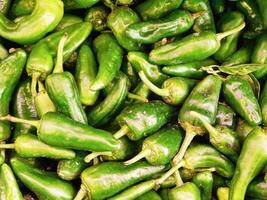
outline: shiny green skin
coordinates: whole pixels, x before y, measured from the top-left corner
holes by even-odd
[[[127,166],[122,163],[118,162],[105,162],[98,165],[92,166],[84,170],[81,175],[82,183],[87,189],[90,193],[91,198],[95,200],[102,200],[112,196],[125,189],[141,181],[161,172],[165,169],[165,166],[152,166],[147,163],[148,162],[140,161]],[[103,183],[105,183],[104,188]]]
[[[223,95],[226,102],[244,119],[251,125],[257,125],[261,124],[262,120],[262,116],[260,107],[258,101],[255,96],[249,82],[240,76],[235,75],[231,75],[227,77],[228,78],[224,81],[223,88]]]
[[[48,145],[38,140],[37,136],[30,134],[25,134],[17,137],[14,144],[15,146],[15,150],[18,155],[22,157],[27,157],[31,158],[36,157],[42,157],[54,159],[72,159],[76,156],[74,151],[56,147]]]
[[[165,1],[159,0],[145,0],[136,7],[136,9],[138,13],[142,18],[145,22],[146,21],[150,19],[157,19],[161,18],[165,15],[169,13],[171,11],[175,10],[181,6],[182,0],[169,0]]]
[[[204,32],[191,34],[179,40],[165,45],[154,49],[150,52],[149,57],[149,61],[155,64],[162,65],[172,65],[197,61],[203,60],[209,57],[215,53],[220,47],[220,42],[217,38],[216,34],[210,31],[206,31],[208,32]]]
[[[8,57],[9,54],[5,47],[0,43],[0,61]]]
[[[87,22],[81,22],[83,23],[78,23],[70,26],[60,31],[51,34],[45,38],[39,41],[33,48],[28,58],[27,63],[26,70],[29,76],[31,76],[35,73],[39,73],[41,77],[40,78],[44,80],[52,71],[54,66],[54,62],[53,60],[56,56],[59,42],[65,32],[68,34],[68,38],[65,43],[63,53],[65,62],[71,55],[82,43],[88,36],[91,32],[92,28],[91,24]]]
[[[235,129],[237,122],[237,117],[235,113],[230,107],[225,104],[221,103],[219,103],[217,110],[216,120],[215,124],[220,126],[224,126],[233,129]]]
[[[158,193],[153,190],[152,190],[148,192],[147,192],[141,196],[135,199],[138,200],[162,200],[162,198],[157,194]]]
[[[190,94],[185,101],[181,108],[179,113],[178,120],[183,128],[187,131],[190,129],[196,133],[201,135],[205,133],[204,127],[202,125],[199,119],[190,113],[195,112],[201,115],[208,123],[213,124],[215,123],[216,119],[217,110],[220,93],[222,82],[218,77],[213,75],[209,75],[197,84],[193,89]]]
[[[73,159],[65,160],[61,160],[58,162],[57,169],[57,174],[61,179],[69,181],[72,180],[79,178],[79,176],[84,169],[88,166],[88,164],[84,162],[84,158],[87,154],[86,152],[78,151],[77,150],[76,155]]]
[[[267,198],[267,182],[266,182],[261,178],[257,178],[257,179],[252,181],[248,186],[246,193],[246,196],[259,199],[266,200]]]
[[[21,192],[20,193],[19,187],[17,183],[16,179],[13,173],[11,168],[6,164],[4,163],[0,168],[0,194],[1,200],[24,200],[24,199]]]
[[[168,164],[178,151],[181,144],[183,135],[182,132],[181,128],[177,126],[173,126],[161,129],[155,133],[154,133],[148,137],[143,141],[142,150],[142,151],[146,151],[150,152],[145,156],[145,158],[149,164],[154,165],[163,165]]]
[[[106,29],[107,27],[107,23],[108,11],[106,7],[100,5],[96,5],[88,9],[84,18],[84,21],[88,21],[92,23],[93,25],[93,30],[99,32],[100,32]]]
[[[51,172],[46,172],[35,167],[29,164],[18,158],[14,157],[10,159],[10,163],[12,167],[13,171],[18,179],[29,189],[36,195],[38,199],[43,200],[51,199],[56,200],[71,200],[74,198],[74,194],[75,194],[74,188],[71,184],[71,183],[64,181],[60,179],[55,175],[50,173]]]
[[[174,36],[183,33],[187,31],[191,28],[194,23],[194,18],[192,14],[187,11],[181,10],[175,10],[166,16],[157,20],[153,20],[142,22],[135,23],[129,26],[126,30],[126,34],[132,39],[139,43],[150,44],[152,44],[158,41],[163,38]]]
[[[9,114],[9,104],[11,100],[13,93],[22,73],[23,72],[27,57],[26,52],[20,49],[18,49],[8,57],[0,62],[0,81],[1,79],[0,89],[1,93],[0,94],[0,115],[3,116]],[[6,121],[1,121],[0,124],[0,141],[2,141],[8,139],[10,135],[11,130],[10,129],[10,123]]]
[[[216,30],[213,15],[209,1],[210,0],[184,0],[182,6],[182,8],[189,11],[193,13],[202,13],[202,15],[195,20],[195,25],[194,23],[193,29],[195,32],[199,32],[208,31],[216,32]],[[215,0],[217,1],[219,0]]]
[[[9,0],[2,0],[0,3],[0,13],[3,13],[5,15],[8,13],[11,1]]]
[[[121,67],[121,71],[126,74],[130,81],[131,88],[135,88],[140,83],[140,79],[137,72],[133,67],[131,63],[128,61],[127,57],[124,57],[124,59]]]
[[[262,90],[259,102],[261,107],[262,114],[263,124],[266,125],[267,125],[267,81],[266,81],[264,86]]]
[[[202,79],[206,76],[206,73],[200,69],[202,68],[201,67],[212,65],[217,63],[212,59],[209,58],[204,60],[198,61],[185,63],[173,65],[168,65],[163,67],[162,70],[165,74],[172,76],[185,77],[185,78]]]
[[[111,151],[117,149],[119,144],[117,140],[113,137],[111,133],[103,130],[94,128],[90,126],[80,123],[69,118],[62,114],[58,113],[51,112],[45,114],[42,118],[37,129],[38,138],[42,141],[46,143],[54,146],[73,149],[77,150],[98,151]]]
[[[127,76],[124,73],[120,72],[117,77],[116,80],[117,78],[115,85],[114,85],[109,93],[103,101],[102,101],[87,112],[88,121],[90,125],[95,126],[100,126],[109,122],[120,109],[122,106],[124,102],[127,97],[129,86],[129,80]]]
[[[233,163],[227,158],[222,155],[221,153],[211,146],[206,144],[197,144],[190,146],[186,152],[184,157],[185,165],[184,167],[188,169],[207,168],[213,167],[215,168],[217,173],[222,176],[226,178],[231,178],[233,175],[235,171]]]
[[[131,130],[126,134],[130,139],[135,141],[152,134],[153,133],[161,128],[165,124],[170,121],[174,113],[174,108],[169,105],[162,102],[163,101],[155,100],[148,103],[136,103],[132,104],[127,107],[116,117],[116,121],[118,122],[121,127],[125,125]]]
[[[243,144],[241,152],[237,161],[236,168],[234,175],[231,181],[229,197],[229,200],[243,200],[245,196],[246,191],[249,184],[261,171],[267,163],[267,131],[258,127],[256,127],[246,138]]]
[[[221,62],[223,62],[226,58],[234,53],[237,49],[239,34],[240,36],[241,31],[238,32],[231,35],[230,35],[223,40],[219,49],[213,56],[215,59]],[[222,15],[218,24],[219,28],[218,32],[225,32],[233,29],[238,27],[239,26],[243,23],[244,23],[244,15],[241,13],[237,11],[230,11],[232,12],[227,12]]]
[[[55,28],[62,18],[64,13],[63,8],[63,3],[59,0],[45,0],[47,1],[40,0],[36,0],[35,7],[30,15],[22,16],[18,21],[13,22],[9,20],[0,12],[0,36],[8,40],[21,44],[32,44],[43,38],[46,34],[50,32]],[[42,24],[42,26],[38,25]]]
[[[237,133],[240,140],[241,141],[243,142],[248,135],[255,127],[256,126],[253,126],[247,123],[246,121],[239,119],[238,122],[236,129],[236,133]]]
[[[211,172],[207,171],[204,171],[199,173],[193,177],[192,181],[201,191],[201,200],[211,200],[212,198],[213,181],[213,177]]]
[[[261,15],[262,19],[265,29],[267,28],[267,18],[266,14],[267,10],[267,2],[264,0],[256,0],[256,2],[258,6],[259,11]]]
[[[97,58],[99,65],[98,72],[96,78],[91,87],[91,90],[99,90],[105,88],[115,77],[120,68],[122,63],[123,51],[112,34],[108,33],[103,33],[98,36],[93,42],[94,48]]]
[[[130,25],[141,21],[139,17],[131,8],[127,7],[120,7],[118,8],[114,8],[114,10],[108,15],[107,22],[107,26],[111,29],[115,36],[119,44],[124,48],[129,51],[136,51],[140,49],[140,45],[126,34],[126,30]]]
[[[54,31],[58,31],[62,30],[67,27],[72,25],[75,24],[83,22],[83,19],[82,18],[75,15],[65,14],[57,26]]]
[[[90,106],[94,105],[99,95],[99,92],[90,90],[90,88],[96,77],[97,71],[97,65],[94,54],[93,53],[89,45],[85,44],[83,44],[80,49],[78,55],[75,71],[75,78],[80,96],[80,100],[83,105]]]
[[[31,14],[31,13],[33,10],[35,6],[35,0],[14,0],[12,4],[12,6],[10,10],[10,12],[13,18],[14,17],[18,17]]]
[[[267,63],[267,53],[266,55],[267,47],[267,34],[265,33],[260,36],[256,42],[254,49],[252,53],[251,61],[254,63],[264,64]],[[266,67],[262,69],[255,72],[254,73],[254,74],[257,79],[259,79],[263,77],[267,74],[267,69]]]
[[[99,2],[99,0],[63,0],[64,6],[65,9],[68,10],[72,10],[84,8],[88,8]]]
[[[26,79],[25,81],[19,83],[13,97],[13,112],[14,116],[19,118],[32,120],[37,119],[37,112],[33,101],[30,86],[31,88],[31,83],[30,79]],[[33,126],[26,124],[15,124],[15,129],[13,135],[13,139],[16,139],[16,137],[22,134],[35,133],[37,129]]]
[[[225,0],[211,0],[210,2],[212,10],[215,14],[220,14],[224,12],[225,8]]]
[[[201,197],[201,192],[199,188],[193,183],[192,182],[188,182],[182,185],[183,186],[178,186],[174,188],[169,190],[168,192],[169,200],[202,200]]]
[[[159,66],[152,64],[148,61],[148,55],[142,52],[129,52],[127,56],[128,60],[136,71],[138,72],[143,71],[148,79],[155,84],[159,86],[161,86],[164,81],[168,78],[168,76],[162,73],[160,68],[159,67]]]
[[[252,49],[251,46],[245,46],[243,47],[242,47],[231,55],[226,58],[222,64],[222,65],[226,65],[231,66],[241,64],[250,63],[252,53]]]
[[[80,98],[79,91],[77,85],[73,76],[70,72],[64,72],[60,73],[54,73],[50,75],[46,78],[46,89],[50,98],[55,105],[58,111],[61,112],[72,119],[81,123],[87,124],[88,121],[84,110],[81,103]]]

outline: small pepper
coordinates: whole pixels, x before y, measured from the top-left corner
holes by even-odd
[[[215,124],[220,126],[224,126],[229,128],[234,129],[236,128],[237,121],[237,117],[234,111],[227,105],[223,103],[219,103],[217,110],[216,120]]]
[[[108,10],[106,7],[99,5],[95,5],[88,9],[84,18],[84,21],[88,21],[92,23],[93,25],[93,30],[99,32],[103,31],[107,28],[107,24]]]
[[[263,124],[266,125],[267,125],[267,81],[266,81],[261,93],[260,100],[259,102],[261,107],[262,114]]]
[[[54,30],[55,32],[65,29],[65,28],[74,24],[80,23],[83,22],[82,18],[79,17],[75,15],[65,14],[57,26]]]
[[[192,182],[200,189],[201,193],[201,200],[211,200],[212,198],[213,179],[212,173],[208,171],[204,171],[199,173],[193,177]]]
[[[169,200],[201,200],[201,192],[199,188],[193,183],[192,182],[188,182],[182,185],[183,186],[178,186],[174,188],[169,190],[168,192]]]
[[[228,66],[232,66],[241,64],[250,63],[251,58],[252,50],[251,46],[244,46],[242,47],[231,55],[226,58],[222,64],[223,65]]]

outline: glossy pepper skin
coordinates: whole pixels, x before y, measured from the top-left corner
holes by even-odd
[[[105,199],[112,196],[130,186],[145,179],[149,178],[154,175],[164,170],[166,166],[159,165],[161,166],[151,166],[146,162],[140,161],[128,166],[127,166],[122,163],[118,162],[110,162],[102,163],[98,165],[90,167],[83,171],[81,175],[82,183],[90,193],[92,199],[100,200]],[[105,187],[103,187],[103,180],[105,180]]]
[[[267,81],[266,81],[261,93],[260,101],[259,101],[261,108],[262,114],[263,124],[266,125],[267,125]]]
[[[216,120],[215,124],[220,126],[224,126],[233,129],[235,129],[237,122],[237,117],[235,112],[227,105],[223,103],[219,103],[217,110]]]
[[[83,19],[77,16],[69,14],[65,14],[59,23],[56,27],[54,31],[56,32],[57,31],[63,30],[65,28],[74,24],[83,22]]]
[[[251,182],[248,186],[246,193],[246,196],[253,198],[262,199],[267,199],[267,192],[266,188],[267,186],[267,182],[262,179],[264,178],[257,178]]]
[[[162,200],[162,199],[158,193],[153,190],[152,190],[148,192],[147,192],[141,196],[136,199],[137,200]]]
[[[231,55],[226,58],[222,64],[223,65],[231,66],[241,64],[250,63],[251,59],[251,57],[252,51],[251,46],[244,46],[239,49]]]
[[[31,83],[30,79],[26,79],[26,80],[18,84],[17,89],[16,89],[13,101],[13,113],[15,117],[19,117],[20,118],[34,120],[32,119],[37,119],[37,113],[32,97],[33,99],[31,92]],[[36,129],[35,127],[30,125],[24,124],[16,124],[15,126],[15,130],[13,134],[13,139],[16,139],[16,137],[22,134],[35,133]]]
[[[163,38],[174,36],[185,32],[189,30],[194,23],[194,15],[193,15],[187,11],[181,10],[175,10],[166,16],[157,20],[153,20],[142,22],[138,22],[131,25],[126,29],[126,34],[132,39],[139,43],[150,44],[154,43],[158,41]]]
[[[259,127],[255,127],[246,138],[243,144],[241,152],[237,161],[236,168],[234,175],[231,181],[229,196],[229,200],[240,200],[244,199],[247,188],[249,184],[253,179],[253,178],[257,176],[267,163],[267,131]]]
[[[14,0],[12,3],[12,5],[10,11],[12,17],[18,17],[26,15],[29,15],[33,10],[35,5],[35,1],[33,0]]]
[[[13,170],[15,174],[24,185],[33,192],[34,192],[38,199],[42,200],[49,199],[72,200],[74,195],[74,188],[71,184],[71,183],[64,181],[52,174],[41,170],[23,161],[19,158],[14,157],[10,159],[10,162]]]
[[[84,8],[88,8],[99,2],[99,0],[63,0],[64,6],[65,9],[67,10],[71,10]]]
[[[168,192],[169,200],[185,200],[183,199],[192,200],[201,200],[201,194],[200,190],[195,184],[191,182],[188,182],[182,185],[183,186],[178,186],[174,188],[169,190]]]
[[[11,168],[6,164],[4,163],[0,168],[0,194],[1,200],[22,200],[24,199],[21,192],[20,191],[15,177],[13,173]]]
[[[115,77],[120,68],[122,63],[123,51],[112,34],[108,33],[103,33],[98,36],[93,42],[94,50],[96,54],[98,63],[99,63],[99,66],[96,78],[93,84],[90,88],[92,90],[98,90],[102,89],[108,85]]]
[[[109,13],[107,8],[103,6],[99,5],[95,5],[88,9],[84,18],[84,21],[88,21],[92,23],[93,25],[93,30],[99,32],[105,30],[107,27],[107,18]]]
[[[204,200],[211,200],[212,198],[213,179],[212,173],[208,171],[204,171],[199,173],[193,177],[192,181],[201,191],[201,199]]]
[[[139,4],[136,8],[137,11],[144,21],[146,21],[149,19],[157,19],[162,17],[171,11],[176,9],[179,8],[182,2],[182,0],[169,0],[165,1],[157,0],[145,0],[145,1]]]
[[[24,68],[26,62],[27,56],[25,51],[18,49],[8,57],[0,62],[0,76],[1,82],[0,86],[1,90],[0,97],[0,114],[1,116],[5,115],[9,113],[9,104],[11,100],[13,92],[15,89],[15,87],[19,80]],[[8,122],[5,122],[1,121],[0,124],[0,141],[2,141],[8,139],[10,135],[10,126]]]
[[[229,75],[223,85],[223,93],[225,101],[244,119],[250,124],[253,125],[257,125],[261,124],[262,120],[262,116],[260,107],[258,102],[255,96],[249,83],[245,79],[240,76],[233,75]],[[242,99],[242,101],[239,100]]]
[[[124,48],[129,51],[135,51],[140,49],[139,44],[127,35],[126,32],[127,27],[131,25],[132,24],[139,22],[140,20],[139,16],[130,8],[128,7],[117,7],[119,8],[114,8],[110,14],[108,15],[107,22],[107,26],[111,29],[115,36],[119,44]]]
[[[23,16],[21,19],[16,22],[9,21],[1,12],[0,14],[0,36],[4,38],[20,44],[32,44],[38,41],[55,28],[63,16],[63,3],[59,0],[50,0],[44,1],[40,0],[36,0],[34,9],[30,15]],[[38,26],[38,24],[42,24],[42,26]]]
[[[263,23],[265,28],[267,28],[267,18],[266,13],[267,9],[267,5],[266,1],[262,0],[256,0],[258,8],[262,18]]]

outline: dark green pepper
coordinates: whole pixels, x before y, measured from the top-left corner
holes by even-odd
[[[237,121],[237,117],[235,113],[230,107],[225,104],[221,103],[219,103],[217,110],[216,120],[215,124],[220,126],[224,126],[233,129],[235,129]]]
[[[85,8],[88,8],[99,2],[99,0],[63,0],[64,6],[65,9],[70,10]]]
[[[259,11],[261,15],[265,30],[267,27],[267,18],[266,14],[267,8],[267,4],[265,0],[256,0]]]
[[[237,65],[241,64],[250,63],[252,51],[252,47],[250,46],[245,46],[243,47],[242,47],[231,55],[226,58],[222,64],[222,65],[229,66]]]
[[[96,5],[88,9],[84,18],[84,21],[88,21],[92,23],[93,25],[93,30],[96,31],[100,32],[106,29],[107,27],[107,23],[108,11],[106,7],[100,5]]]
[[[10,12],[13,18],[14,17],[18,17],[31,14],[31,13],[33,10],[35,6],[35,0],[14,0],[12,3],[12,8],[11,6]]]
[[[8,52],[4,46],[0,43],[0,61],[8,57],[9,53],[8,55]]]
[[[10,162],[13,170],[15,174],[24,185],[29,189],[36,194],[36,195],[40,200],[51,199],[72,200],[74,195],[74,187],[68,182],[62,180],[53,174],[41,170],[29,164],[18,158],[14,157],[10,159]]]
[[[201,191],[201,200],[211,200],[212,198],[213,179],[212,173],[208,171],[204,171],[199,173],[193,177],[192,181]]]
[[[24,69],[25,64],[26,62],[27,56],[25,51],[18,49],[8,57],[0,62],[0,77],[1,83],[0,88],[1,86],[0,104],[1,102],[0,111],[0,115],[3,116],[8,114],[9,112],[9,104],[11,100],[12,95],[16,85],[17,84]],[[10,135],[10,126],[8,122],[2,122],[4,121],[0,122],[0,141],[2,141],[8,139]]]
[[[242,76],[231,75],[229,76],[228,76],[224,83],[223,88],[223,92],[225,101],[244,119],[250,124],[253,125],[257,125],[261,124],[262,120],[262,116],[260,107],[258,102],[248,81],[241,77]]]
[[[246,196],[249,197],[260,199],[264,200],[267,199],[267,182],[262,179],[264,178],[258,178],[254,180],[248,185],[248,187],[246,192]]]
[[[158,193],[153,190],[152,190],[148,192],[147,192],[141,196],[136,199],[137,200],[162,200],[162,199]]]
[[[266,125],[267,125],[267,81],[266,81],[261,93],[260,102],[259,101],[261,108],[262,114],[263,124]]]
[[[57,26],[54,30],[57,31],[63,30],[65,28],[74,24],[80,23],[83,22],[82,18],[79,17],[74,15],[66,14],[65,14]]]
[[[224,12],[225,8],[225,0],[211,0],[210,2],[212,10],[215,14],[220,14]]]

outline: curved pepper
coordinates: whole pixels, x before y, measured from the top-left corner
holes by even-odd
[[[208,31],[197,33],[191,34],[179,40],[165,45],[154,49],[150,52],[149,57],[150,62],[161,65],[168,65],[184,63],[202,60],[207,58],[212,55],[218,51],[221,45],[221,40],[226,37],[240,31],[245,27],[245,23],[243,23],[232,30],[221,33],[215,34],[214,32]]]
[[[267,162],[267,131],[258,127],[256,127],[246,138],[243,144],[241,152],[237,161],[236,168],[234,175],[231,181],[229,197],[229,200],[243,200],[248,186],[252,179],[258,175],[262,169],[266,166]]]
[[[169,190],[168,192],[169,200],[185,200],[183,199],[192,200],[201,200],[201,192],[199,188],[193,183],[189,182],[186,183],[181,186],[178,186],[174,188]]]
[[[207,171],[204,171],[199,173],[193,177],[192,181],[201,191],[201,200],[211,200],[212,198],[213,181],[213,177],[211,172]]]
[[[26,163],[20,159],[15,157],[14,157],[10,159],[10,162],[13,170],[15,174],[24,185],[33,192],[34,192],[39,199],[53,199],[72,200],[74,195],[74,188],[71,184],[71,183],[64,181],[60,179],[56,176],[48,172],[46,172],[36,168],[30,164]]]
[[[100,32],[106,29],[107,27],[107,23],[108,11],[106,7],[99,5],[101,6],[97,5],[88,9],[84,18],[84,21],[88,21],[92,23],[93,25],[93,30],[96,31]]]
[[[0,61],[8,57],[9,53],[8,55],[8,52],[2,44],[0,42]]]
[[[224,126],[233,129],[235,129],[237,122],[237,117],[235,113],[230,107],[225,104],[221,103],[219,103],[217,110],[216,120],[215,124],[220,126]]]
[[[54,31],[56,32],[57,31],[63,30],[65,28],[74,24],[80,23],[83,22],[82,18],[75,15],[65,14],[59,23],[56,27]]]
[[[42,38],[48,33],[54,29],[60,21],[63,16],[63,3],[59,0],[45,0],[47,1],[40,0],[36,0],[34,9],[30,15],[23,16],[18,21],[13,22],[9,20],[0,12],[0,36],[4,38],[20,44],[31,44],[36,42]],[[42,24],[42,26],[38,26],[38,24]]]
[[[1,81],[0,88],[1,93],[0,94],[0,114],[1,116],[5,115],[9,113],[9,104],[11,100],[12,95],[16,85],[17,84],[24,69],[27,57],[25,51],[18,49],[20,50],[17,50],[8,57],[0,62],[0,79]],[[5,122],[1,121],[0,124],[0,141],[2,141],[8,139],[10,135],[10,126],[8,122]]]
[[[262,114],[263,124],[266,125],[267,125],[267,81],[266,81],[261,93],[260,100],[259,102],[261,107]]]
[[[250,63],[251,58],[252,50],[251,46],[245,46],[243,47],[242,47],[231,55],[226,58],[222,64],[222,65],[227,66],[232,66],[241,64]]]
[[[10,12],[12,17],[18,17],[31,14],[31,13],[33,10],[35,6],[35,0],[14,0],[12,3],[12,8],[11,6]]]

